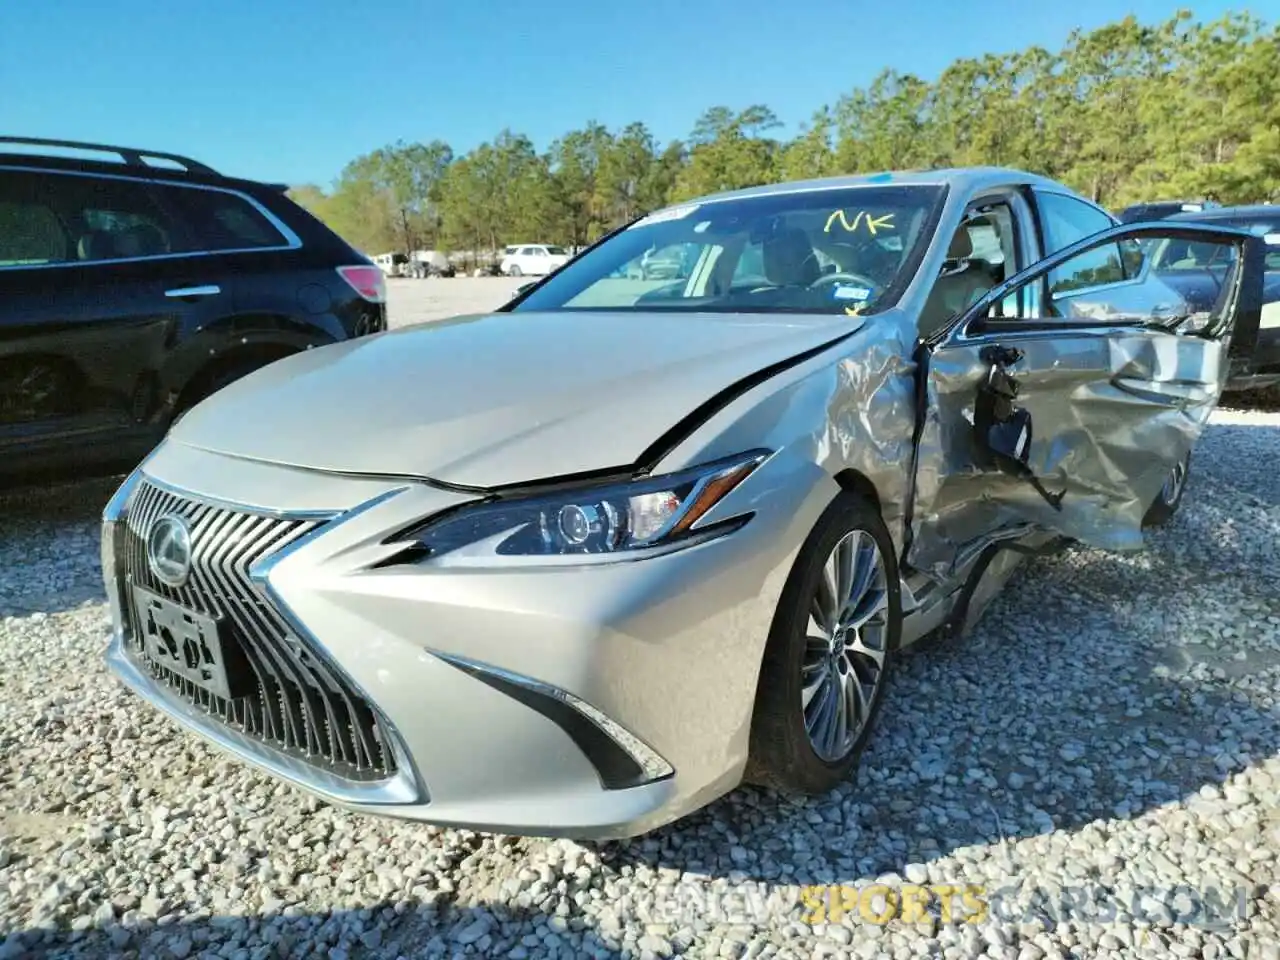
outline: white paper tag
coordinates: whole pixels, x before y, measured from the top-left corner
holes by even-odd
[[[833,294],[834,298],[840,300],[849,300],[861,302],[868,300],[871,296],[871,290],[864,287],[847,286],[838,284],[834,286]]]

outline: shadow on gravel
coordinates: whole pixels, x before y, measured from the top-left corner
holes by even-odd
[[[1280,717],[1208,682],[1159,678],[1156,671],[1170,667],[1171,655],[1157,649],[1138,650],[1119,643],[1116,658],[1129,657],[1132,671],[1143,676],[1129,688],[1146,703],[1137,718],[1093,700],[1046,697],[1044,705],[1013,702],[1001,686],[966,670],[967,643],[954,649],[913,654],[899,669],[911,679],[938,678],[932,689],[959,709],[994,719],[969,725],[955,746],[982,745],[962,757],[936,743],[935,731],[955,727],[955,720],[934,704],[901,702],[902,677],[887,692],[898,701],[887,705],[853,786],[826,798],[793,797],[745,786],[685,819],[645,837],[598,845],[601,860],[615,869],[643,866],[778,884],[819,885],[864,881],[884,874],[909,875],[908,866],[948,857],[1001,863],[1001,845],[1057,831],[1079,833],[1092,825],[1089,844],[1104,845],[1109,821],[1136,819],[1163,805],[1185,801],[1207,789],[1218,797],[1226,779],[1280,753]],[[1091,668],[1074,661],[1068,640],[1040,650],[1047,671]],[[1031,757],[1005,745],[1014,736],[1021,745],[1039,736],[1042,749]],[[946,688],[945,673],[969,678],[967,684]],[[913,741],[914,749],[892,742],[892,738]]]
[[[85,931],[28,930],[4,939],[0,930],[0,960],[15,958],[64,958],[178,960],[197,957],[245,955],[295,960],[383,957],[451,956],[469,948],[472,955],[507,957],[522,947],[527,958],[586,957],[608,960],[625,956],[588,929],[574,930],[575,921],[553,917],[536,910],[518,910],[499,905],[480,907],[436,906],[421,904],[397,911],[389,906],[349,910],[313,911],[289,907],[287,916],[216,916],[157,924],[151,921],[125,924],[115,919]]]
[[[119,484],[120,477],[0,491],[0,618],[38,613],[52,614],[67,611],[88,603],[105,602],[100,576],[99,527],[102,510]]]

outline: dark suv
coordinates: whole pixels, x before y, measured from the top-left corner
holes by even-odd
[[[73,142],[0,136],[0,483],[36,474],[87,475],[132,466],[157,443],[176,416],[231,381],[288,354],[386,329],[385,280],[377,267],[285,195],[285,187],[223,176],[203,164],[173,154]],[[109,154],[119,159],[82,159],[52,154],[68,150]]]
[[[1129,206],[1120,211],[1117,218],[1120,223],[1161,220],[1176,214],[1187,212],[1195,213],[1218,208],[1219,204],[1213,201],[1203,200],[1165,200],[1140,203]]]
[[[1247,205],[1230,207],[1217,207],[1199,212],[1179,213],[1167,219],[1175,222],[1186,220],[1217,226],[1232,226],[1263,238],[1265,249],[1261,315],[1250,376],[1231,382],[1232,389],[1257,389],[1280,386],[1280,205]],[[1229,266],[1203,244],[1171,241],[1161,245],[1154,267],[1165,282],[1176,289],[1195,309],[1209,309],[1219,295],[1224,277]]]

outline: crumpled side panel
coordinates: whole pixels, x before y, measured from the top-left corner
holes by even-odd
[[[975,462],[974,407],[978,387],[989,365],[978,355],[992,341],[947,344],[932,357],[928,382],[928,404],[921,441],[909,563],[940,579],[953,575],[961,548],[1004,527],[1030,521],[1103,549],[1135,549],[1142,545],[1141,521],[1172,468],[1193,446],[1219,397],[1227,364],[1222,344],[1153,331],[1064,334],[1020,335],[1015,341],[1025,356],[1007,369],[1021,387],[1018,405],[1033,415],[1029,467],[1051,492],[1067,491],[1057,512],[1025,480],[981,468]]]
[[[760,446],[784,453],[795,462],[809,464],[825,482],[820,497],[835,496],[839,488],[829,480],[848,470],[858,471],[874,485],[886,524],[900,556],[903,547],[912,460],[912,438],[915,420],[915,364],[911,358],[913,347],[899,313],[888,312],[868,318],[841,345],[838,361],[820,360],[785,372],[771,382],[772,390],[732,404],[669,453],[660,469],[671,470]]]
[[[915,364],[910,357],[914,346],[904,341],[896,324],[871,322],[850,341],[845,358],[837,364],[825,421],[826,434],[819,449],[824,467],[834,476],[849,468],[863,474],[875,487],[880,498],[882,515],[900,555],[902,550],[910,482],[915,411]]]

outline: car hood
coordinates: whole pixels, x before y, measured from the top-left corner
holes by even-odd
[[[191,410],[171,431],[169,441],[240,457],[326,471],[423,477],[466,486],[489,487],[631,465],[646,448],[707,400],[743,378],[856,330],[865,320],[847,317],[690,314],[670,311],[636,312],[559,311],[491,314],[423,324],[303,352],[274,363],[231,384]]]

